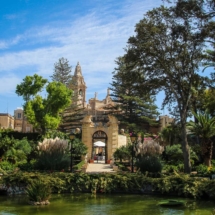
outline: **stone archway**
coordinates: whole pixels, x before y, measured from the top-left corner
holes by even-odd
[[[93,143],[93,138],[95,138],[94,134],[100,134],[107,135],[102,138],[106,140],[105,162],[106,160],[106,162],[112,158],[113,154],[117,148],[118,146],[118,121],[114,116],[108,115],[109,122],[105,123],[101,122],[93,123],[91,119],[93,117],[90,115],[86,115],[82,121],[82,140],[84,144],[88,147],[88,155],[87,153],[88,160],[92,158],[93,154],[93,149],[92,151]]]
[[[102,149],[102,156],[106,157],[105,158],[105,163],[107,163],[107,142],[108,138],[106,133],[104,131],[100,130],[99,130],[95,132],[92,137],[92,156],[94,156],[95,149],[100,149],[98,150]],[[105,145],[104,147],[100,147],[94,146],[94,143],[98,142],[99,141],[100,141],[106,144]],[[98,155],[100,152],[101,151],[98,151]]]

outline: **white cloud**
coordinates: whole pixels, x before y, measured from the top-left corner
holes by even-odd
[[[12,20],[16,19],[18,16],[17,14],[8,14],[4,16],[5,19]]]
[[[6,49],[8,47],[7,42],[3,41],[0,41],[0,49]]]
[[[15,85],[27,75],[35,73],[48,77],[53,73],[54,63],[61,57],[67,58],[72,66],[74,72],[76,64],[79,60],[82,67],[82,71],[87,85],[87,94],[92,95],[91,89],[100,93],[106,94],[106,89],[111,81],[112,73],[115,66],[114,61],[116,58],[124,53],[123,49],[126,45],[127,39],[134,34],[134,25],[142,18],[144,13],[150,8],[156,6],[157,1],[137,1],[129,0],[124,2],[123,6],[114,11],[110,10],[111,5],[101,8],[95,8],[89,13],[75,20],[68,20],[66,24],[58,20],[51,23],[46,23],[42,26],[32,27],[27,30],[22,34],[17,35],[13,38],[8,40],[0,41],[0,49],[8,49],[0,54],[0,77],[7,71],[10,75],[1,77],[0,93],[9,93],[15,90]],[[12,50],[15,46],[24,47],[16,51]],[[28,48],[32,45],[37,48]],[[7,18],[13,18],[13,16],[7,16]],[[18,71],[19,75],[13,73]]]
[[[19,78],[12,74],[8,74],[10,75],[6,75],[0,78],[0,83],[1,81],[0,88],[0,95],[10,94],[14,94],[17,84],[19,84],[21,82],[20,78]]]

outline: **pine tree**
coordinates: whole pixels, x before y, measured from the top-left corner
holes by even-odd
[[[63,58],[60,58],[58,62],[54,64],[54,72],[52,76],[49,76],[53,79],[51,80],[54,81],[62,83],[68,87],[69,87],[69,85],[72,79],[71,70],[71,66],[69,66],[69,61],[65,58],[61,57]]]
[[[80,128],[82,127],[81,120],[84,118],[85,114],[84,109],[86,108],[80,108],[74,101],[75,98],[73,98],[73,101],[71,105],[65,110],[64,111],[62,115],[62,122],[60,126],[60,130],[68,132],[70,132],[76,128]]]
[[[137,68],[132,67],[132,65],[126,65],[123,58],[119,57],[116,61],[117,67],[113,73],[113,80],[111,84],[112,86],[111,90],[113,91],[111,95],[113,100],[117,105],[112,108],[113,113],[118,119],[122,125],[126,127],[130,130],[144,130],[142,129],[148,130],[151,125],[156,125],[156,121],[154,120],[158,115],[157,108],[154,103],[155,99],[154,95],[153,90],[143,88],[138,85],[136,79],[144,81],[144,78]]]

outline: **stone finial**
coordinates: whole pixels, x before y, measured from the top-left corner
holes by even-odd
[[[76,66],[74,76],[82,76],[82,72],[81,67],[79,63],[79,61]]]
[[[95,99],[97,99],[97,97],[98,93],[96,91],[95,93]]]

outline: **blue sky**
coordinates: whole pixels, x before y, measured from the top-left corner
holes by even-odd
[[[161,0],[154,1],[152,0],[76,0],[1,0],[0,5],[0,27],[1,31],[0,36],[0,113],[9,113],[13,115],[13,111],[18,107],[21,107],[23,103],[22,98],[15,94],[16,85],[19,84],[26,75],[32,75],[36,73],[48,79],[53,73],[54,64],[62,57],[67,58],[71,66],[73,73],[78,60],[80,63],[87,87],[87,100],[93,97],[95,92],[98,92],[98,98],[102,99],[106,96],[107,89],[112,78],[112,72],[115,66],[114,60],[124,53],[123,48],[125,48],[128,37],[134,35],[134,25],[141,19],[146,11],[162,4]]]

